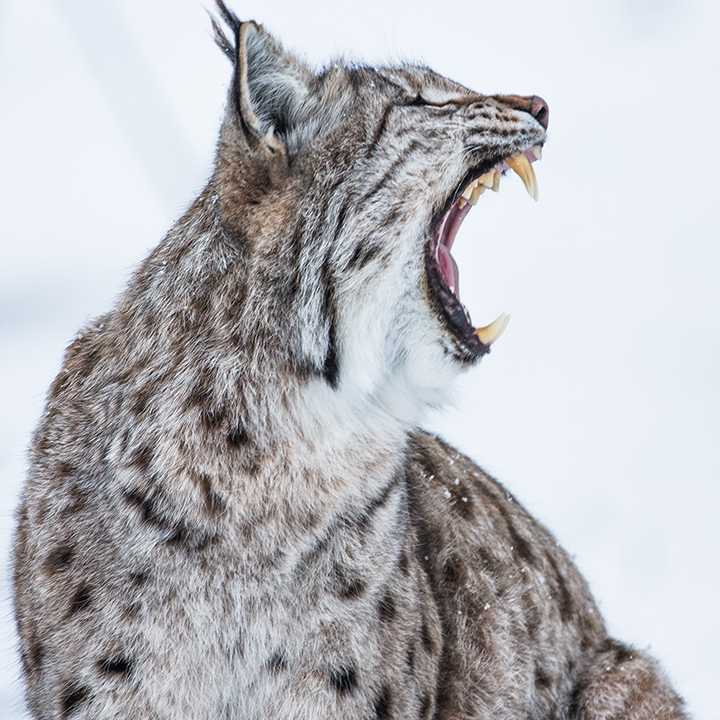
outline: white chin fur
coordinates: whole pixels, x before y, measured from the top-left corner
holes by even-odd
[[[425,271],[422,255],[412,243],[407,243],[412,252],[375,276],[371,276],[345,294],[340,321],[339,365],[340,369],[340,393],[354,395],[358,401],[363,397],[406,426],[418,424],[428,406],[437,407],[449,401],[451,388],[462,368],[443,351],[442,341],[443,328],[431,309],[420,287],[422,275]]]

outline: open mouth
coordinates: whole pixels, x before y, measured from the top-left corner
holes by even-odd
[[[514,171],[522,180],[528,193],[537,201],[538,195],[537,182],[532,164],[541,158],[541,146],[536,146],[500,161],[487,170],[483,168],[480,173],[472,171],[448,200],[448,205],[438,217],[426,257],[426,263],[431,294],[435,303],[453,334],[459,359],[470,363],[488,351],[507,326],[510,317],[504,313],[488,325],[476,328],[472,323],[469,313],[460,300],[459,289],[459,269],[451,253],[452,247],[462,222],[486,190],[499,191],[501,177],[509,170]]]

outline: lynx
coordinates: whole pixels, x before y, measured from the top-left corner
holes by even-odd
[[[241,21],[221,1],[213,24],[217,43],[233,64],[233,76],[210,181],[193,204],[136,272],[113,309],[81,331],[68,348],[32,443],[30,467],[18,513],[14,569],[15,609],[28,707],[33,718],[168,720],[503,720],[679,720],[687,715],[654,659],[609,637],[590,593],[567,554],[498,482],[443,441],[418,429],[426,407],[441,405],[455,377],[487,355],[507,319],[476,329],[458,295],[458,268],[450,252],[462,220],[486,191],[497,190],[508,169],[516,171],[532,195],[538,190],[533,166],[546,139],[549,108],[538,96],[480,95],[420,65],[376,67],[338,62],[316,72],[287,51],[259,24]]]

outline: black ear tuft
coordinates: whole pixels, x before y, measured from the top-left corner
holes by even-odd
[[[221,15],[226,24],[229,25],[236,35],[239,30],[241,22],[235,13],[228,8],[223,0],[216,0],[216,4]]]
[[[229,59],[234,64],[237,58],[237,54],[238,36],[241,23],[239,19],[225,4],[222,0],[216,0],[216,4],[219,12],[223,20],[228,26],[232,34],[233,41],[229,40],[215,17],[208,11],[212,26],[215,42],[221,50]]]

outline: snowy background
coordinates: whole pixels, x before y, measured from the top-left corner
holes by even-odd
[[[655,652],[699,719],[720,720],[720,710],[713,697],[720,674],[720,533],[717,512],[720,501],[720,323],[717,123],[720,113],[717,3],[688,0],[518,0],[511,2],[438,3],[334,0],[245,0],[234,5],[241,16],[263,21],[288,44],[316,63],[342,52],[372,61],[402,57],[418,58],[476,90],[542,94],[551,106],[550,140],[537,170],[542,201],[534,206],[515,177],[499,195],[486,196],[465,225],[456,247],[465,299],[478,324],[510,311],[513,323],[492,354],[460,383],[455,407],[428,422],[497,475],[554,531],[588,577],[614,634]],[[207,179],[230,66],[213,46],[202,0],[55,0],[0,0],[0,398],[0,556],[9,552],[13,512],[24,472],[25,448],[65,345],[82,322],[108,308],[140,258],[160,239]],[[7,570],[0,591],[0,716],[23,718]]]

